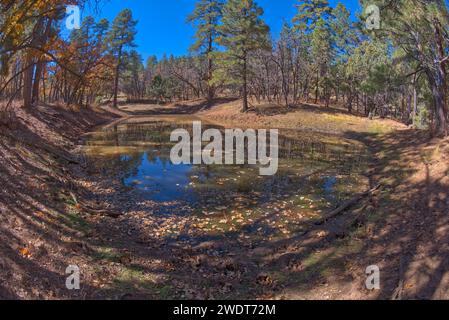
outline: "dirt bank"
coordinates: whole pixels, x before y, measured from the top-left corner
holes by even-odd
[[[116,115],[96,109],[85,109],[70,111],[58,107],[40,106],[31,110],[15,107],[12,111],[8,125],[0,127],[0,179],[2,186],[0,198],[0,298],[41,299],[62,298],[73,297],[72,293],[65,289],[65,270],[70,263],[83,265],[87,260],[83,251],[86,250],[83,231],[84,217],[77,215],[69,205],[71,192],[79,193],[74,172],[81,170],[82,160],[73,153],[81,135],[96,126],[111,121]],[[78,291],[74,296],[81,297],[83,293]]]

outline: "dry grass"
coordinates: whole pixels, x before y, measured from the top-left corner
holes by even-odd
[[[266,104],[256,105],[254,109],[247,113],[240,113],[241,101],[236,101],[223,104],[209,110],[199,112],[197,115],[202,118],[227,126],[240,126],[258,128],[300,129],[305,131],[341,134],[345,132],[380,133],[385,133],[395,129],[403,129],[407,127],[395,121],[382,119],[370,120],[364,117],[349,114],[343,110],[332,108],[327,108],[310,104],[293,107],[288,109],[270,104]]]

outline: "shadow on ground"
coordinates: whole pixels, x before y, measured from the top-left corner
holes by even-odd
[[[195,237],[183,234],[176,239],[144,234],[140,226],[125,217],[118,223],[115,219],[95,217],[68,211],[66,194],[74,188],[70,182],[72,177],[65,160],[52,156],[48,149],[61,149],[27,125],[1,137],[0,148],[3,163],[0,172],[3,190],[0,194],[0,280],[0,298],[90,298],[137,299],[143,298],[236,299],[275,298],[300,299],[314,298],[329,299],[391,299],[441,299],[448,298],[449,219],[447,154],[448,142],[430,143],[421,131],[402,130],[382,135],[346,133],[347,138],[360,140],[372,150],[372,170],[367,173],[373,185],[381,182],[382,190],[338,217],[320,226],[312,225],[287,238],[274,240],[253,238],[253,229],[241,228],[235,231]],[[65,270],[68,264],[79,264],[83,273],[82,291],[70,292],[65,287]],[[365,268],[375,263],[381,268],[381,291],[369,292],[364,289]],[[56,121],[38,113],[32,116],[62,136],[67,134],[66,127],[75,125]],[[253,222],[255,226],[268,228],[265,218]],[[112,250],[99,256],[97,247],[106,247]],[[79,194],[89,195],[91,190],[76,189]],[[64,115],[64,119],[76,122],[76,116]],[[204,105],[196,105],[192,109],[202,109]],[[82,128],[93,122],[77,125]],[[30,118],[22,113],[25,122]]]
[[[448,209],[448,188],[447,163],[440,158],[433,159],[425,152],[435,152],[435,143],[429,143],[423,132],[404,130],[383,135],[347,133],[348,138],[357,139],[372,147],[372,169],[368,174],[372,185],[382,183],[381,191],[347,211],[342,215],[320,226],[309,225],[306,231],[302,230],[289,238],[277,240],[261,239],[253,236],[252,232],[260,227],[270,229],[264,218],[254,221],[255,228],[242,228],[236,231],[190,238],[181,235],[178,240],[154,237],[138,233],[140,228],[134,227],[134,242],[146,237],[145,243],[133,248],[133,262],[128,266],[140,275],[164,273],[168,280],[157,285],[171,297],[184,298],[221,298],[225,299],[270,298],[276,297],[298,299],[318,298],[331,299],[448,299]],[[365,268],[370,265],[378,265],[381,270],[381,290],[372,292],[365,289]],[[153,268],[148,265],[148,261],[160,260],[167,269]],[[138,290],[129,294],[137,298],[145,296],[145,291]],[[132,287],[132,283],[120,283],[119,287]],[[440,148],[447,152],[447,141]]]

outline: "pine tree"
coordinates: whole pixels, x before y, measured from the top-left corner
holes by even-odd
[[[241,87],[243,99],[243,112],[248,111],[248,77],[250,69],[249,62],[250,54],[256,50],[268,48],[269,46],[268,36],[269,28],[260,17],[263,15],[263,9],[256,4],[253,0],[228,0],[223,9],[223,14],[222,23],[219,27],[220,35],[218,39],[218,43],[227,49],[225,52],[219,53],[222,59],[220,61],[220,68],[214,75],[216,81],[221,81],[229,83],[235,83]]]
[[[94,26],[94,32],[96,36],[96,45],[100,47],[104,52],[107,48],[107,42],[104,41],[107,35],[109,28],[109,22],[107,19],[103,18]]]
[[[337,3],[339,4],[333,9],[332,14],[331,27],[336,48],[339,54],[341,54],[343,59],[347,58],[351,51],[355,48],[358,41],[358,36],[356,31],[350,19],[350,13],[346,7],[346,6],[341,3]]]
[[[293,59],[294,55],[293,50],[293,31],[290,25],[284,22],[280,37],[277,43],[277,46],[274,50],[274,54],[272,59],[277,66],[279,70],[282,84],[282,94],[283,92],[285,106],[288,108],[289,106],[290,82],[290,74],[294,67]]]
[[[135,47],[134,40],[135,36],[137,32],[136,29],[137,21],[133,20],[131,10],[127,9],[121,11],[118,15],[114,20],[111,29],[108,34],[108,44],[110,48],[111,52],[114,56],[116,61],[115,73],[114,82],[114,90],[113,107],[117,108],[118,89],[120,73],[120,70],[122,66],[122,56],[127,47]]]
[[[144,66],[142,62],[142,57],[136,50],[132,50],[128,53],[124,54],[123,59],[123,81],[122,79],[124,92],[129,98],[138,99],[143,99],[145,92],[144,86],[145,82],[144,75]]]
[[[316,74],[315,91],[315,103],[318,103],[320,84],[320,79],[326,83],[327,77],[327,73],[332,62],[333,56],[333,48],[331,40],[332,39],[331,32],[326,23],[321,17],[316,23],[316,26],[311,35],[311,45],[312,55],[314,58],[314,66]],[[326,84],[324,90],[327,96],[328,94],[328,87]]]
[[[382,14],[381,29],[372,31],[376,36],[389,39],[395,45],[408,54],[409,61],[418,62],[419,68],[415,73],[423,72],[427,79],[428,85],[433,97],[434,133],[448,135],[449,114],[447,101],[448,79],[447,71],[449,60],[447,41],[449,11],[445,0],[424,1],[414,0],[406,0],[387,3],[381,0],[371,1],[362,0],[361,3],[364,8],[375,3],[380,9]],[[362,21],[368,17],[361,16]]]
[[[297,28],[297,29],[310,31],[310,30],[314,29],[316,24],[320,20],[326,21],[332,14],[332,10],[329,4],[328,0],[302,0],[300,5],[297,5],[298,13],[293,19],[293,22]]]
[[[330,65],[333,46],[332,39],[331,23],[333,16],[332,9],[329,5],[328,0],[303,0],[300,5],[297,5],[298,13],[293,19],[294,28],[299,33],[301,38],[310,45],[310,59],[309,63],[310,67],[310,71],[314,74],[315,90],[315,103],[318,103],[320,82],[326,82],[326,73]],[[326,91],[328,86],[325,85]],[[307,99],[309,99],[307,91]]]
[[[338,102],[340,93],[342,89],[348,94],[347,105],[349,113],[352,113],[353,85],[351,78],[346,77],[346,73],[345,73],[348,61],[361,41],[360,38],[360,33],[352,22],[351,23],[350,13],[344,4],[339,3],[333,10],[333,16],[330,24],[333,35],[333,39],[336,57],[334,66],[332,67],[331,82],[333,83],[335,91],[336,102]]]
[[[221,0],[201,0],[197,2],[194,12],[188,17],[188,21],[196,26],[197,30],[195,35],[196,41],[191,47],[191,51],[198,52],[201,54],[206,56],[207,60],[207,84],[207,95],[208,103],[210,104],[214,97],[215,93],[215,87],[211,82],[213,74],[214,64],[212,53],[216,50],[216,40],[218,36],[218,26],[221,19],[224,2]]]

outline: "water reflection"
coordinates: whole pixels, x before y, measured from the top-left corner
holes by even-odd
[[[195,201],[195,195],[189,187],[191,181],[190,174],[192,170],[192,166],[183,164],[179,165],[174,165],[169,161],[165,161],[158,157],[157,158],[149,159],[147,153],[143,153],[140,166],[138,168],[136,173],[124,178],[125,185],[129,186],[133,186],[139,190],[143,191],[153,200],[162,202],[165,201],[180,200]]]
[[[337,137],[313,134],[290,130],[280,131],[279,142],[279,171],[275,176],[261,177],[257,166],[241,165],[230,166],[226,165],[173,165],[169,158],[171,148],[170,135],[173,130],[183,128],[191,133],[193,119],[178,117],[171,119],[149,118],[142,122],[126,122],[94,133],[87,139],[85,148],[88,161],[92,170],[103,174],[120,178],[124,184],[140,193],[143,198],[161,202],[168,202],[172,201],[210,208],[233,207],[241,208],[258,206],[274,199],[286,199],[294,195],[306,194],[329,203],[336,201],[343,195],[352,192],[351,188],[356,185],[365,162],[365,154],[361,146],[343,140]],[[218,126],[203,123],[204,130],[210,128],[225,129]]]

